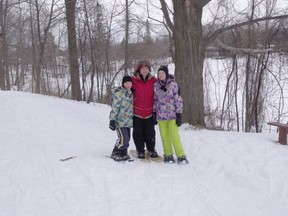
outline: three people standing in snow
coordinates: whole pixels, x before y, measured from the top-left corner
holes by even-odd
[[[157,158],[158,154],[155,149],[155,126],[158,122],[164,153],[164,163],[174,163],[173,149],[175,151],[178,163],[188,163],[180,139],[178,128],[182,123],[181,112],[182,114],[183,104],[179,89],[173,75],[169,74],[167,66],[161,66],[157,73],[157,79],[150,74],[151,68],[149,61],[140,61],[132,77],[127,76],[123,76],[121,92],[114,94],[113,99],[112,109],[110,113],[110,123],[109,127],[113,130],[117,129],[118,139],[113,150],[111,157],[116,160],[126,160],[130,158],[127,154],[127,149],[129,145],[131,121],[132,121],[131,112],[131,106],[132,106],[133,124],[133,138],[137,152],[137,156],[140,160],[145,158],[145,146],[150,158]],[[129,124],[121,124],[119,121],[122,117],[129,121]],[[123,101],[128,103],[123,107]],[[130,85],[130,78],[132,82],[132,89]],[[131,97],[131,88],[133,92],[133,96]],[[133,105],[131,101],[132,97]]]

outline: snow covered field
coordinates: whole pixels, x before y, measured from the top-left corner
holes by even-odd
[[[278,138],[278,134],[274,133],[253,134],[189,129],[189,125],[181,125],[180,133],[187,156],[190,161],[189,165],[168,164],[152,162],[148,163],[137,161],[129,163],[118,163],[104,157],[111,153],[116,137],[116,133],[108,129],[108,117],[110,110],[110,106],[99,104],[91,104],[20,92],[0,92],[0,216],[125,216],[153,216],[263,216],[288,216],[288,146],[284,146],[275,142]],[[157,126],[157,147],[158,153],[163,154],[158,128]],[[59,160],[75,156],[75,158],[64,161]],[[135,149],[132,139],[130,149]]]

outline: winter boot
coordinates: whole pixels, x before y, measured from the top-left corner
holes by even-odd
[[[158,153],[154,150],[155,151],[152,151],[148,153],[151,158],[157,158],[158,157]]]
[[[173,155],[168,156],[164,155],[164,163],[169,163],[170,164],[175,163],[175,161]]]
[[[138,156],[136,156],[140,159],[145,159],[145,155],[144,152],[138,152]]]
[[[127,154],[122,156],[123,161],[130,160],[132,158]]]
[[[178,158],[177,163],[180,164],[188,164],[189,162],[184,154],[183,156],[179,157]]]
[[[114,161],[116,156],[117,158],[120,154],[121,153],[115,145],[114,147],[111,154],[110,158],[114,159]]]

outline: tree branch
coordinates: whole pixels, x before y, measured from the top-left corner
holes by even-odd
[[[160,0],[161,5],[161,9],[163,13],[165,21],[166,21],[167,25],[172,32],[173,32],[174,28],[174,25],[171,20],[169,16],[169,11],[168,13],[167,5],[165,1],[166,0]]]
[[[244,48],[240,48],[232,47],[223,43],[223,42],[218,39],[215,40],[215,41],[217,45],[224,49],[235,52],[250,53],[264,53],[274,51],[273,48],[263,49],[254,49]]]
[[[203,8],[204,7],[210,2],[213,0],[196,0],[196,2],[195,0],[196,4],[200,5],[199,6]]]
[[[282,16],[265,17],[260,18],[243,22],[242,23],[238,23],[234,25],[232,25],[225,27],[219,29],[213,32],[210,36],[206,36],[204,39],[206,43],[204,44],[208,44],[217,38],[217,36],[221,34],[230,30],[234,29],[250,24],[257,23],[263,21],[271,20],[284,19],[288,18],[288,15],[280,15]]]

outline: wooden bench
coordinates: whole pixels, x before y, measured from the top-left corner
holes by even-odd
[[[288,128],[288,124],[285,124],[277,122],[269,122],[267,123],[268,125],[277,126],[279,129],[279,137],[278,141],[280,144],[287,145],[287,136]]]

